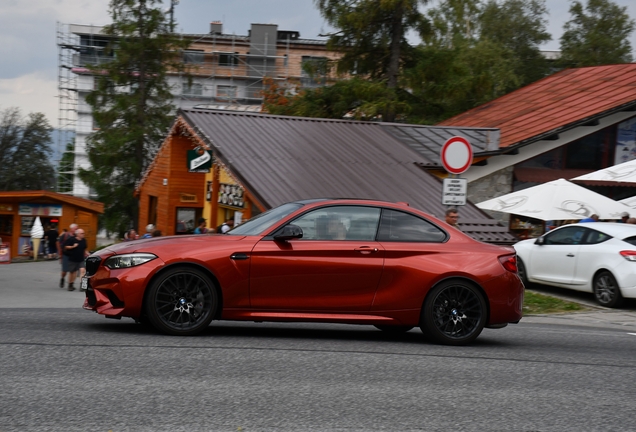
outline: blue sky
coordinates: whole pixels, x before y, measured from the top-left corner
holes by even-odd
[[[17,107],[24,112],[43,112],[54,127],[58,124],[57,78],[58,74],[58,50],[56,44],[57,23],[104,25],[109,23],[108,0],[0,0],[0,108]],[[320,33],[330,30],[316,9],[314,0],[180,0],[175,9],[175,17],[178,24],[178,31],[188,33],[208,33],[210,21],[222,21],[224,33],[246,35],[251,23],[267,23],[278,24],[280,30],[297,30],[305,38],[316,38]],[[544,49],[557,50],[563,23],[569,19],[569,0],[547,0],[546,4],[550,12],[548,30],[553,36],[553,40],[543,46]],[[636,0],[612,0],[617,4],[628,7],[628,13],[636,20]],[[636,31],[630,39],[632,47],[636,49]],[[164,0],[165,7],[169,6],[169,0]]]

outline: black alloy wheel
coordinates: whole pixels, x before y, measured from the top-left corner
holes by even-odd
[[[376,328],[384,332],[389,333],[396,334],[405,333],[413,329],[413,326],[388,325],[375,325]]]
[[[595,298],[600,305],[610,308],[618,307],[621,304],[623,299],[617,282],[613,275],[608,271],[602,271],[595,276],[593,283],[593,290]]]
[[[422,313],[421,322],[421,328],[423,332],[437,342],[448,345],[465,345],[475,340],[482,331],[486,323],[487,313],[486,301],[480,291],[473,285],[466,281],[446,281],[433,288],[427,297]]]
[[[152,283],[146,297],[146,314],[151,324],[159,331],[172,335],[194,335],[204,330],[208,327],[214,316],[218,303],[217,293],[214,285],[204,273],[198,269],[186,267],[180,267],[168,270]]]

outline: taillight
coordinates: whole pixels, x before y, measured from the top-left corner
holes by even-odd
[[[625,250],[619,252],[626,260],[631,261],[635,261],[636,263],[636,251],[632,250]]]
[[[509,271],[515,273],[517,273],[518,269],[517,268],[517,262],[516,255],[506,255],[508,256],[503,256],[499,257],[499,260],[504,268]]]

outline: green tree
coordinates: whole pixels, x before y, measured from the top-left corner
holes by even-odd
[[[389,89],[383,82],[375,81],[355,77],[348,80],[341,80],[330,86],[304,90],[297,95],[293,95],[285,89],[277,86],[274,82],[270,81],[270,88],[264,92],[264,109],[271,114],[340,119],[345,118],[350,118],[358,120],[382,120],[387,111],[399,116],[405,114],[410,110],[407,102],[400,100],[397,89]]]
[[[171,24],[162,11],[160,0],[111,0],[109,10],[113,23],[104,27],[103,32],[113,39],[106,53],[112,60],[92,67],[96,82],[96,89],[87,96],[87,101],[93,111],[94,120],[98,130],[90,136],[87,145],[87,154],[92,167],[88,170],[80,169],[80,178],[94,190],[98,200],[106,204],[102,223],[108,231],[122,233],[131,223],[136,226],[138,215],[138,201],[133,196],[134,187],[153,158],[173,119],[174,108],[167,78],[168,72],[182,71],[182,64],[176,56],[187,44],[171,32]]]
[[[18,108],[8,108],[0,113],[0,173],[0,190],[8,191],[21,190],[49,190],[55,186],[55,171],[50,160],[51,133],[52,129],[43,113],[31,113],[24,117]]]
[[[575,67],[592,66],[608,64],[627,63],[632,62],[631,47],[628,39],[635,27],[635,22],[628,16],[627,7],[621,7],[608,0],[589,0],[585,6],[579,1],[573,1],[569,11],[572,17],[565,23],[564,32],[560,40],[562,56],[560,61],[564,67]]]
[[[553,38],[546,30],[547,22],[547,10],[544,0],[507,0],[500,2],[489,0],[482,9],[479,19],[480,35],[480,40],[486,39],[500,44],[508,50],[515,60],[514,73],[519,77],[518,86],[524,86],[544,77],[549,74],[550,68],[549,62],[542,54],[539,46]],[[507,92],[515,88],[508,88]]]
[[[405,35],[410,30],[426,31],[427,22],[418,9],[419,5],[427,4],[427,0],[315,0],[322,15],[337,31],[330,35],[328,46],[342,52],[343,56],[338,62],[338,72],[349,73],[353,71],[375,80],[384,80],[388,88],[397,88],[401,66],[408,60],[411,50]]]

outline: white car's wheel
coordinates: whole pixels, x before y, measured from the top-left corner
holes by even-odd
[[[613,275],[608,271],[602,271],[595,276],[593,283],[593,291],[597,302],[603,306],[613,308],[619,306],[623,299],[617,282]]]

